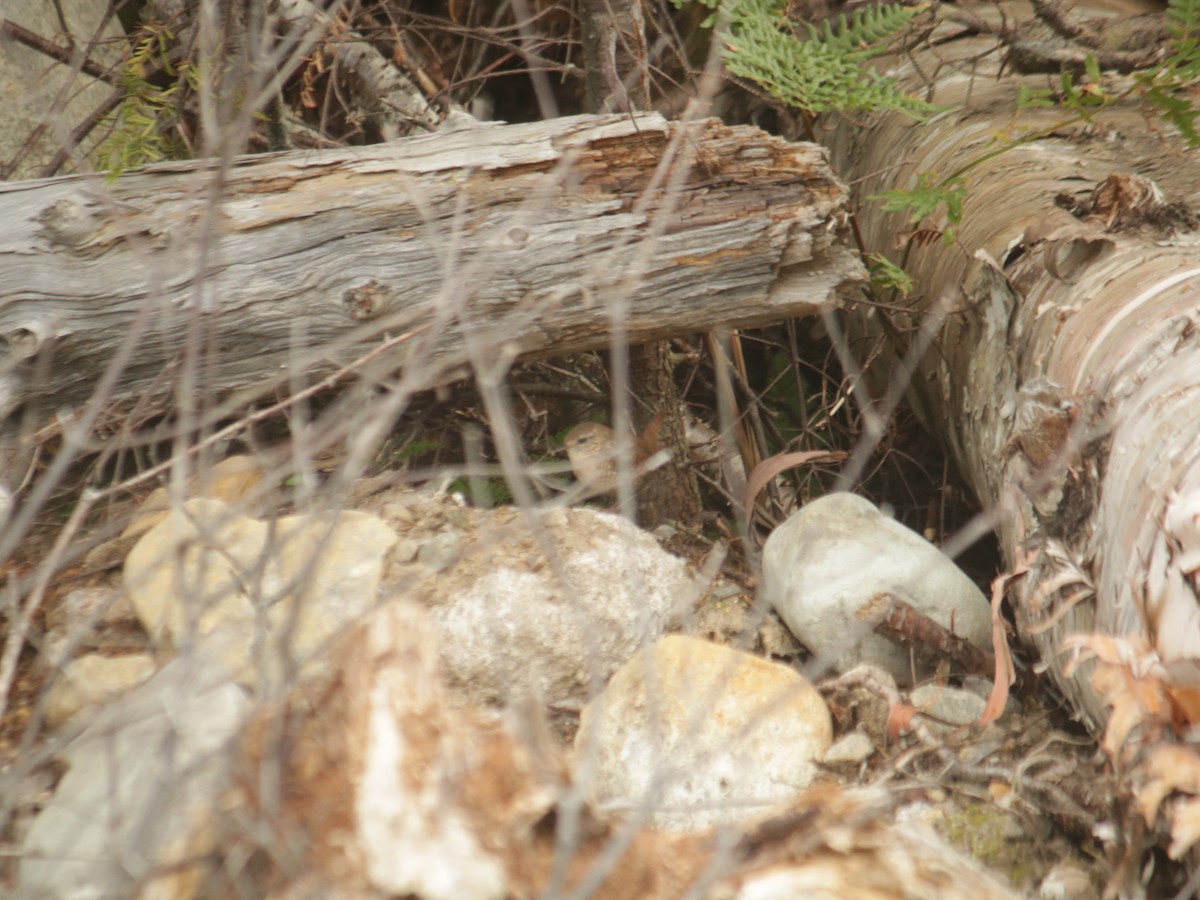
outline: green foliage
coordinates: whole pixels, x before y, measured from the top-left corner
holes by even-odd
[[[1078,115],[1087,122],[1100,110],[1114,102],[1115,96],[1105,89],[1100,69],[1094,55],[1089,53],[1085,58],[1085,68],[1086,80],[1076,81],[1069,71],[1064,70],[1060,76],[1061,88],[1060,101],[1064,108]]]
[[[417,457],[443,449],[443,443],[437,440],[421,439],[413,439],[392,453],[392,458],[394,462],[398,463],[407,461]]]
[[[1167,18],[1170,35],[1170,55],[1161,66],[1150,72],[1139,73],[1138,80],[1144,99],[1159,110],[1163,118],[1175,126],[1192,147],[1200,145],[1200,136],[1195,123],[1200,111],[1193,106],[1191,97],[1200,75],[1200,0],[1169,0]]]
[[[460,494],[465,497],[471,498],[471,502],[477,506],[491,507],[504,505],[512,502],[512,495],[506,483],[501,479],[488,479],[481,482],[482,489],[487,492],[487,497],[483,498],[474,495],[471,489],[471,482],[464,478],[459,478],[450,483],[447,489],[450,494]]]
[[[1169,0],[1167,15],[1169,38],[1166,58],[1154,68],[1135,73],[1131,85],[1116,93],[1106,88],[1101,69],[1095,57],[1089,54],[1085,59],[1085,74],[1079,79],[1066,70],[1061,74],[1059,91],[1022,89],[1018,104],[1019,108],[1059,105],[1079,121],[1090,122],[1102,111],[1131,96],[1137,96],[1159,110],[1161,117],[1176,127],[1191,147],[1200,145],[1200,132],[1195,125],[1200,112],[1192,103],[1200,76],[1200,0]]]
[[[1017,104],[1018,110],[1037,108],[1053,108],[1056,104],[1056,97],[1054,92],[1047,88],[1031,88],[1023,84],[1020,86]]]
[[[145,28],[122,67],[120,74],[126,95],[121,103],[107,119],[109,133],[97,150],[98,163],[112,178],[130,169],[165,159],[187,157],[187,151],[182,140],[172,136],[168,126],[175,118],[175,106],[179,89],[192,75],[187,62],[174,67],[168,57],[175,38],[164,26],[149,25]],[[163,87],[148,80],[154,73],[164,73],[172,78],[169,86]]]
[[[956,227],[961,223],[966,189],[961,175],[941,180],[934,173],[924,172],[919,174],[917,186],[909,190],[893,190],[871,196],[867,199],[883,201],[885,210],[891,212],[902,211],[908,213],[910,224],[917,225],[925,218],[934,214],[941,208],[945,209],[946,226],[943,230],[943,239],[948,246],[953,240]]]
[[[902,296],[906,296],[913,287],[913,280],[904,269],[896,265],[881,254],[876,253],[869,256],[869,270],[871,278],[871,283],[874,287],[884,290],[891,290]]]
[[[821,29],[806,24],[807,40],[797,35],[784,15],[787,0],[697,0],[707,6],[720,11],[706,21],[716,26],[726,65],[731,73],[755,83],[786,105],[808,112],[894,109],[918,117],[934,111],[936,107],[900,91],[892,80],[875,72],[864,64],[883,49],[883,44],[905,26],[922,8],[887,4],[856,11],[850,17],[840,16],[835,27],[826,21]]]
[[[1172,53],[1168,63],[1176,77],[1183,80],[1191,80],[1200,76],[1200,2],[1196,0],[1168,0],[1167,19],[1170,32]]]

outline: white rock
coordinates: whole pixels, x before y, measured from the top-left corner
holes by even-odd
[[[1054,866],[1039,884],[1036,896],[1041,900],[1087,900],[1096,896],[1100,893],[1098,886],[1094,884],[1086,869],[1076,863],[1069,861],[1063,861]]]
[[[489,899],[506,897],[507,877],[500,857],[480,839],[478,823],[452,799],[459,792],[458,780],[480,754],[468,733],[446,711],[447,704],[438,680],[436,640],[424,617],[400,602],[377,614],[364,635],[361,662],[371,662],[354,681],[361,692],[348,703],[365,717],[355,722],[355,733],[361,735],[363,768],[357,775],[354,800],[356,834],[370,884],[390,896],[419,896],[428,900]]]
[[[576,741],[577,772],[591,804],[602,811],[645,816],[652,826],[667,831],[693,831],[719,824],[740,824],[767,814],[795,798],[816,774],[815,760],[829,747],[832,735],[830,715],[818,693],[793,669],[695,638],[670,636],[635,657],[615,674],[607,689],[585,708]]]
[[[239,743],[238,778],[224,797],[217,832],[231,835],[232,853],[214,864],[227,872],[248,853],[245,839],[264,841],[268,859],[258,871],[233,871],[234,885],[217,880],[203,896],[264,897],[280,900],[409,897],[425,900],[494,900],[535,895],[520,888],[553,852],[547,852],[531,865],[533,826],[552,812],[564,783],[560,756],[551,749],[548,777],[540,781],[542,755],[526,753],[496,721],[460,703],[443,682],[435,632],[423,609],[401,599],[385,605],[340,638],[329,654],[337,674],[298,686],[278,702],[264,704],[248,732],[275,736],[286,747],[263,758],[251,740]]]
[[[916,687],[911,694],[911,702],[918,712],[934,720],[934,722],[950,726],[967,726],[979,721],[986,707],[986,699],[970,691],[933,683]]]
[[[579,708],[598,691],[619,666],[690,613],[703,587],[684,561],[663,550],[652,537],[621,517],[589,509],[570,509],[543,517],[541,543],[522,525],[512,523],[491,533],[481,524],[458,564],[427,584],[423,601],[432,611],[447,669],[453,679],[476,699],[493,702],[530,694],[553,706]],[[410,586],[400,581],[393,591],[399,596],[411,595]]]
[[[141,623],[156,641],[180,647],[198,639],[215,648],[227,666],[244,678],[258,677],[264,665],[273,674],[304,664],[340,630],[375,607],[386,554],[397,539],[395,533],[375,516],[351,511],[287,517],[269,523],[238,516],[219,501],[199,499],[184,504],[143,536],[126,559],[124,582]]]
[[[84,709],[107,702],[148,679],[156,670],[154,658],[149,654],[132,654],[120,656],[104,656],[97,654],[88,654],[69,661],[47,694],[45,712],[47,724],[56,729]]]
[[[62,755],[68,768],[50,804],[35,819],[21,846],[17,896],[74,900],[140,896],[138,892],[155,873],[166,881],[187,878],[189,860],[201,860],[211,849],[215,837],[208,825],[228,770],[226,745],[241,723],[248,702],[218,661],[202,653],[174,660],[146,682],[103,709]]]
[[[855,731],[847,734],[838,739],[824,754],[822,760],[826,765],[858,765],[864,762],[876,752],[876,747],[870,737],[861,731]]]
[[[983,649],[991,649],[990,606],[981,591],[945,554],[911,530],[887,517],[865,498],[838,492],[808,503],[771,534],[763,550],[764,592],[793,633],[813,652],[842,672],[863,661],[884,667],[902,684],[912,683],[910,656],[905,649],[874,632],[855,615],[861,606],[881,591],[893,593],[935,621]],[[918,666],[918,678],[931,674]]]

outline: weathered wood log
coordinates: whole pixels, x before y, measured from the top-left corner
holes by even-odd
[[[847,196],[819,146],[781,141],[752,128],[729,128],[714,120],[671,124],[656,115],[569,118],[528,125],[469,127],[362,149],[241,157],[223,169],[215,160],[158,165],[114,180],[84,176],[0,185],[0,419],[34,399],[52,409],[86,400],[112,363],[112,396],[169,389],[191,353],[201,390],[266,389],[295,377],[317,378],[392,340],[392,347],[372,360],[374,378],[421,364],[431,385],[475,361],[603,348],[616,322],[632,343],[719,327],[743,327],[832,308],[842,288],[863,281],[864,269],[839,240]]]
[[[1104,112],[1096,126],[1057,109],[1017,109],[1021,87],[1044,88],[1047,78],[1007,71],[1001,31],[1033,16],[1027,4],[1013,3],[1002,29],[998,11],[978,4],[972,11],[994,18],[995,34],[975,33],[945,18],[937,35],[891,70],[948,111],[927,124],[892,115],[836,133],[834,159],[862,196],[916,184],[916,173],[964,174],[965,198],[955,244],[915,240],[906,261],[917,283],[910,322],[933,316],[941,324],[936,350],[925,355],[912,397],[989,511],[1011,573],[1017,625],[1080,717],[1097,731],[1108,728],[1104,747],[1116,758],[1132,791],[1152,782],[1138,800],[1152,825],[1163,797],[1179,786],[1195,809],[1200,758],[1190,748],[1164,769],[1144,747],[1166,748],[1198,720],[1193,697],[1200,654],[1200,618],[1196,574],[1200,566],[1200,348],[1193,204],[1200,187],[1185,144],[1171,128],[1147,132],[1147,109],[1132,100]],[[888,252],[909,224],[866,203],[859,219],[868,248]],[[1030,133],[1044,136],[997,152],[997,109]],[[1165,809],[1181,855],[1197,840],[1181,805]],[[1082,3],[1071,15],[1112,15],[1103,5]],[[872,311],[857,316],[861,332],[871,332]],[[1081,649],[1100,666],[1072,664]],[[929,233],[947,224],[935,217],[921,224]],[[937,83],[928,86],[922,74],[937,71]],[[1114,92],[1129,84],[1111,76]]]

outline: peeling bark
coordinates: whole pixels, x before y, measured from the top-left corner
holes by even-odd
[[[865,128],[841,127],[832,144],[840,173],[855,184],[867,248],[891,252],[907,224],[862,199],[881,191],[912,186],[919,171],[949,175],[974,160],[984,160],[966,170],[964,219],[952,248],[939,241],[914,242],[907,265],[917,282],[910,321],[947,313],[939,339],[918,370],[914,401],[989,510],[1010,570],[1027,574],[1013,581],[1017,625],[1080,716],[1096,730],[1118,718],[1145,726],[1140,739],[1169,741],[1190,717],[1157,709],[1134,709],[1103,679],[1093,681],[1096,665],[1067,666],[1078,632],[1131,639],[1123,653],[1131,677],[1162,677],[1169,694],[1189,690],[1200,654],[1200,615],[1196,579],[1200,557],[1200,278],[1192,222],[1200,181],[1188,164],[1194,154],[1165,123],[1158,133],[1147,132],[1147,112],[1133,102],[1103,114],[1099,124],[1050,128],[1062,111],[1017,108],[1019,88],[1052,86],[1044,77],[1004,74],[997,35],[973,35],[946,21],[928,42],[890,69],[924,92],[920,72],[939,72],[928,98],[949,110],[924,124],[893,115],[878,116]],[[1048,129],[1048,136],[991,156],[999,118],[1010,116],[1024,129]],[[872,334],[872,311],[861,309],[856,317],[861,334]],[[1138,743],[1112,747],[1127,762],[1136,754]],[[922,227],[941,229],[945,221],[926,221]],[[1110,88],[1120,90],[1123,80],[1113,74]],[[1027,5],[1007,6],[1028,17]]]

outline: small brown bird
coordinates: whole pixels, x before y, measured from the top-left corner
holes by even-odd
[[[618,479],[618,465],[615,433],[607,426],[592,422],[585,422],[572,427],[565,437],[564,443],[575,477],[592,492],[597,494],[610,493],[616,490]],[[663,416],[661,412],[646,428],[644,432],[633,439],[633,470],[641,466],[660,449],[658,435]]]

